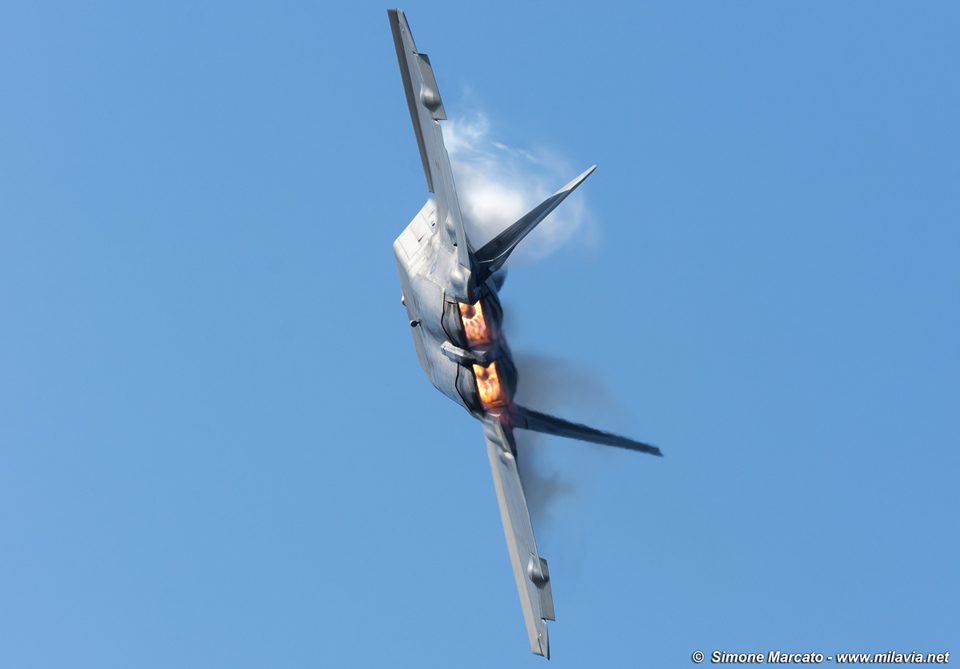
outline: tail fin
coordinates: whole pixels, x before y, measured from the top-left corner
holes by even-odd
[[[635,451],[647,453],[663,457],[659,448],[618,435],[602,431],[580,424],[569,422],[565,420],[518,406],[514,406],[512,416],[515,427],[557,436],[572,438],[594,443],[613,446]]]
[[[478,286],[485,281],[496,271],[501,268],[510,254],[523,238],[530,232],[596,169],[596,164],[552,195],[512,225],[491,240],[474,254],[478,270],[476,281]]]

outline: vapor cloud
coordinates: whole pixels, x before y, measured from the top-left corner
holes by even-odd
[[[560,157],[545,151],[527,151],[509,147],[493,139],[488,119],[481,111],[460,119],[446,121],[443,128],[444,140],[450,158],[465,226],[472,245],[477,249],[582,172],[588,165],[575,170]],[[549,255],[565,242],[579,229],[592,229],[592,218],[580,192],[575,192],[542,222],[519,246],[511,257],[510,264],[529,264]]]

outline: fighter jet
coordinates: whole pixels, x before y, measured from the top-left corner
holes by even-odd
[[[482,423],[507,544],[532,651],[550,659],[546,620],[555,620],[548,562],[539,555],[517,464],[516,429],[526,429],[661,456],[659,448],[531,410],[513,402],[519,376],[502,330],[502,308],[497,294],[504,282],[504,264],[517,245],[596,169],[594,165],[479,248],[474,247],[465,230],[453,175],[439,122],[447,117],[428,55],[418,52],[403,12],[392,8],[388,13],[410,116],[413,124],[428,189],[433,194],[393,244],[405,307],[419,360],[432,384]]]

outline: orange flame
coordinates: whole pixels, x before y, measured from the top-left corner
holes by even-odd
[[[495,361],[486,367],[474,363],[473,368],[482,405],[487,409],[491,409],[505,406],[507,403],[499,381],[496,363]]]
[[[481,301],[479,301],[472,305],[461,303],[459,305],[462,320],[468,342],[470,346],[476,346],[490,343],[491,339],[491,332],[485,321]]]

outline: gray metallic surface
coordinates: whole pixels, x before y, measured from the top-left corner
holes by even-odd
[[[445,119],[445,115],[433,72],[426,55],[418,53],[403,12],[398,9],[388,11],[409,109],[417,138],[429,190],[435,194],[439,212],[439,223],[454,244],[458,265],[450,276],[450,284],[447,289],[453,295],[465,300],[472,297],[473,283],[471,273],[468,244],[459,206],[452,172],[444,145],[438,119]]]
[[[484,424],[484,432],[507,544],[524,615],[532,652],[549,658],[549,647],[546,619],[553,619],[552,595],[549,599],[549,611],[543,611],[540,591],[550,586],[541,576],[540,559],[521,482],[517,468],[515,454],[516,448],[511,431],[496,420],[486,420]]]
[[[513,423],[515,427],[557,436],[565,437],[647,453],[663,457],[660,449],[656,447],[618,435],[602,431],[580,424],[568,421],[526,408],[515,406],[513,410]]]
[[[548,563],[539,554],[516,462],[517,453],[513,429],[526,429],[660,455],[656,447],[520,407],[513,400],[517,385],[517,372],[502,329],[502,311],[497,294],[505,278],[504,262],[525,236],[593,172],[594,165],[475,252],[470,245],[462,221],[454,180],[438,120],[447,118],[429,59],[417,51],[404,15],[400,10],[388,10],[405,92],[429,190],[437,196],[426,203],[393,244],[407,316],[419,360],[433,386],[482,421],[505,536],[532,651],[549,659],[549,644],[546,620],[554,620],[554,607]]]
[[[475,253],[475,257],[479,270],[477,277],[477,281],[482,283],[492,274],[501,268],[513,250],[526,235],[530,232],[596,169],[596,164],[552,195],[543,202],[491,240]]]

